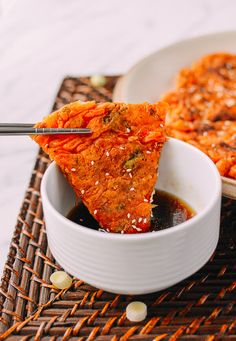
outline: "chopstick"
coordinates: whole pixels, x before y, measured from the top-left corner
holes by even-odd
[[[30,123],[0,123],[0,127],[34,127],[34,124]]]
[[[65,134],[88,134],[92,133],[92,130],[88,128],[34,128],[34,124],[26,123],[0,123],[0,136],[6,136],[27,135],[44,135]]]

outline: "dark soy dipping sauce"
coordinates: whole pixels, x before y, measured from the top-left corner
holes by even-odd
[[[151,227],[150,231],[158,231],[175,226],[186,221],[196,214],[194,210],[187,204],[184,201],[173,195],[164,191],[156,190],[154,195],[152,204],[157,205],[152,211],[153,216],[151,219]],[[83,226],[96,230],[101,230],[100,226],[98,223],[89,212],[85,205],[81,202],[71,210],[67,216],[68,219]]]

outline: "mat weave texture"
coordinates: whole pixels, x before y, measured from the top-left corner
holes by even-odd
[[[10,247],[8,258],[5,266],[0,289],[0,340],[77,340],[120,341],[133,340],[141,341],[152,340],[236,340],[236,201],[223,199],[220,240],[216,251],[207,264],[199,271],[191,277],[168,289],[158,293],[136,297],[111,294],[90,286],[75,278],[72,287],[68,290],[57,291],[52,288],[49,279],[52,272],[60,267],[53,258],[47,244],[47,238],[44,224],[40,192],[40,185],[43,174],[50,162],[47,156],[40,151],[38,155],[29,186],[24,199]],[[112,93],[117,77],[107,77],[108,82],[104,88],[93,88],[90,83],[89,78],[74,78],[68,77],[63,82],[58,94],[53,110],[57,109],[68,102],[79,100],[110,101]],[[148,316],[145,321],[138,323],[132,323],[126,319],[125,310],[128,303],[136,299],[144,301],[148,307]]]

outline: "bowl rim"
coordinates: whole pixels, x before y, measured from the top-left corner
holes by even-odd
[[[210,158],[205,154],[195,147],[187,143],[177,139],[173,138],[169,138],[168,140],[175,141],[173,142],[184,146],[199,154],[208,164],[212,171],[212,174],[215,178],[216,185],[214,189],[214,194],[206,207],[200,212],[188,220],[182,223],[167,229],[162,230],[155,233],[151,232],[132,234],[104,233],[100,232],[102,231],[93,230],[81,225],[73,222],[59,212],[58,212],[49,199],[46,188],[48,180],[50,177],[51,172],[54,167],[58,167],[55,162],[51,163],[43,176],[40,189],[41,191],[43,205],[46,205],[59,220],[77,232],[80,231],[88,235],[95,236],[102,239],[117,240],[121,240],[125,242],[137,241],[153,239],[163,236],[179,232],[191,227],[191,225],[197,223],[206,217],[207,215],[216,204],[222,192],[222,183],[221,178],[216,166]]]
[[[222,38],[223,40],[224,36],[226,36],[231,35],[235,37],[236,35],[236,30],[232,29],[233,30],[221,30],[213,32],[205,33],[199,35],[187,37],[184,39],[180,39],[173,41],[173,42],[163,46],[150,53],[145,55],[132,66],[128,69],[128,70],[121,78],[122,84],[121,89],[119,89],[123,95],[122,97],[126,97],[125,93],[127,93],[127,90],[130,86],[130,77],[139,67],[149,63],[149,60],[155,57],[155,55],[163,51],[174,48],[175,47],[181,45],[183,45],[192,41],[197,41],[202,39],[206,39],[213,38],[218,36]],[[117,86],[116,84],[112,97],[113,101],[116,101],[117,93]]]

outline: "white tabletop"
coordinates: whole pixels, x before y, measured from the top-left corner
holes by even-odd
[[[98,1],[88,0],[0,0],[0,122],[35,122],[50,112],[56,92],[64,75],[118,74],[126,72],[129,68],[141,58],[163,46],[184,38],[210,32],[236,29],[235,15],[236,11],[236,0],[102,0]],[[0,273],[3,268],[17,216],[30,176],[38,148],[28,137],[0,137],[0,144],[0,259]]]

